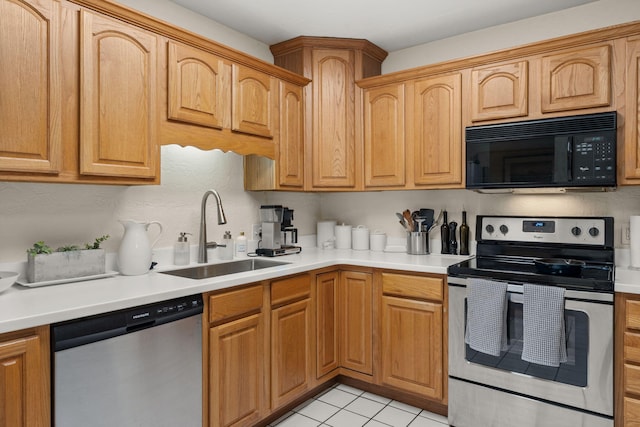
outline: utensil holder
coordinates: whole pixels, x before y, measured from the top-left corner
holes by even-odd
[[[429,254],[429,240],[427,231],[419,231],[415,232],[407,232],[407,253],[414,255],[424,255]]]

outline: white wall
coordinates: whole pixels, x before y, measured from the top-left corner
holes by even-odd
[[[390,53],[382,66],[383,74],[443,61],[481,54],[543,40],[633,21],[640,20],[640,0],[600,0],[561,11],[468,33],[434,42],[408,48]]]

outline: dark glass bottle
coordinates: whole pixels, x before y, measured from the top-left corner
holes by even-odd
[[[449,254],[449,233],[448,216],[447,211],[443,211],[443,223],[441,226],[441,254]]]
[[[460,238],[460,255],[470,255],[469,248],[469,227],[467,223],[467,218],[466,211],[462,211],[462,223],[459,228]]]
[[[458,243],[456,237],[456,228],[458,224],[453,221],[449,223],[449,232],[450,236],[449,249],[449,253],[452,254],[457,255],[457,251]]]

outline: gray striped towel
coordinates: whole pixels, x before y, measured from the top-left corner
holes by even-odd
[[[523,299],[523,345],[522,360],[546,366],[558,367],[560,363],[567,362],[567,354],[565,334],[564,309],[564,288],[560,287],[525,284]]]
[[[507,329],[506,325],[507,311],[507,283],[481,279],[470,278],[468,282],[467,303],[467,320],[465,336],[465,342],[474,350],[494,356],[499,356],[501,352],[506,349],[507,341]]]

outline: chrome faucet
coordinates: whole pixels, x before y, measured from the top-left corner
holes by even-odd
[[[206,219],[206,204],[208,196],[212,195],[215,197],[217,206],[218,222],[219,225],[226,224],[226,219],[220,197],[216,190],[207,190],[202,198],[201,209],[201,216],[199,238],[198,259],[198,263],[208,263],[207,250],[209,248],[214,248],[224,245],[220,245],[215,242],[207,242]]]

